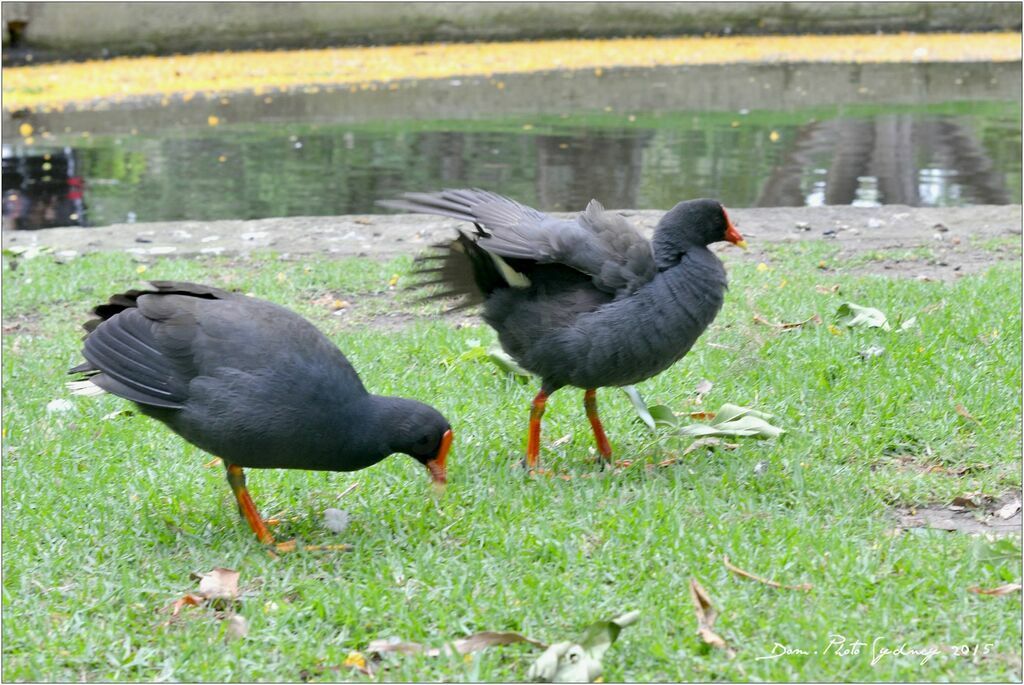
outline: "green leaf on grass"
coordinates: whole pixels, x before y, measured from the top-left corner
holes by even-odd
[[[490,348],[483,347],[479,340],[472,339],[468,341],[468,350],[459,355],[459,361],[473,361],[485,359],[493,363],[505,372],[524,379],[532,378],[532,374],[521,366],[499,347],[495,346]]]
[[[850,302],[841,304],[836,313],[836,322],[851,328],[855,327],[880,328],[887,331],[892,329],[885,314],[877,309],[863,306]]]
[[[532,374],[521,366],[512,358],[499,347],[492,347],[487,352],[488,359],[504,371],[524,379],[532,378]]]
[[[710,436],[747,436],[765,438],[776,437],[786,431],[768,423],[772,415],[749,408],[727,403],[722,405],[712,421],[708,424],[694,424],[680,427],[679,432],[683,434],[697,437]]]
[[[649,412],[654,421],[657,426],[677,427],[679,422],[677,415],[667,406],[658,404],[649,408]]]
[[[527,676],[531,681],[564,683],[575,682],[593,682],[603,673],[601,659],[618,637],[623,628],[635,622],[640,616],[639,611],[632,611],[610,620],[600,621],[590,625],[576,642],[561,642],[551,645],[529,669]]]
[[[627,395],[631,401],[639,417],[652,431],[656,431],[657,426],[656,421],[636,387],[632,385],[629,385],[620,387]]]

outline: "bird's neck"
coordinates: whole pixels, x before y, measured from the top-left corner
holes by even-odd
[[[684,255],[703,252],[711,253],[707,247],[696,243],[686,234],[682,234],[675,230],[657,229],[652,240],[653,250],[657,267],[661,272],[678,264]]]

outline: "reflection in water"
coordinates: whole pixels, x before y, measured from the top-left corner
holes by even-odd
[[[970,204],[1007,204],[1013,202],[1005,175],[1018,171],[1009,167],[998,172],[995,163],[968,123],[951,118],[918,118],[908,114],[889,114],[867,119],[840,118],[801,126],[795,131],[793,143],[768,178],[756,202],[756,206],[843,205],[902,204],[912,206],[932,206]]]
[[[4,147],[4,228],[28,228],[85,223],[82,177],[88,189],[89,223],[99,225],[126,221],[244,219],[278,216],[377,213],[376,200],[407,191],[472,185],[497,190],[546,211],[574,211],[595,197],[609,208],[667,208],[683,198],[717,197],[729,206],[794,206],[828,204],[932,206],[1020,202],[1019,110],[1003,108],[997,115],[941,115],[899,112],[819,120],[790,113],[747,115],[674,113],[648,117],[650,127],[564,123],[545,127],[467,122],[465,130],[415,130],[424,124],[373,126],[269,124],[211,131],[175,131],[164,137],[94,137],[76,151]]]
[[[85,225],[85,213],[82,178],[78,175],[75,152],[69,148],[44,152],[34,153],[4,145],[2,173],[3,183],[3,230],[24,230],[76,225]]]

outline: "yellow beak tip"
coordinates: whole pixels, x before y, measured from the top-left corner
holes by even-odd
[[[741,240],[736,243],[735,243],[737,247],[744,249],[748,249],[748,245],[746,240]]]

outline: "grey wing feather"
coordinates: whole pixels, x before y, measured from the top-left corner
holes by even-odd
[[[450,217],[474,223],[478,229],[475,239],[479,246],[502,257],[529,260],[544,264],[560,263],[590,275],[598,289],[617,294],[628,294],[654,277],[656,269],[650,242],[621,216],[606,212],[595,200],[574,220],[557,219],[501,195],[477,189],[449,190],[432,193],[405,193],[401,199],[379,202],[383,206]]]
[[[135,308],[125,310],[96,327],[86,338],[83,353],[89,366],[79,365],[73,371],[86,372],[97,372],[89,378],[94,384],[113,394],[144,404],[172,408],[181,408],[188,396],[187,384],[177,363],[159,350],[153,332],[153,323]]]

